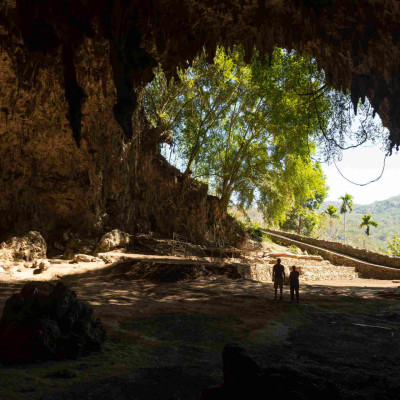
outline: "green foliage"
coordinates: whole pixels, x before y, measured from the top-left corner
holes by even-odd
[[[290,245],[289,248],[290,252],[294,254],[301,254],[301,250],[298,247],[294,245]]]
[[[399,256],[400,254],[400,238],[399,238],[396,233],[391,241],[388,237],[387,251],[389,255],[390,254],[394,256]]]
[[[165,138],[172,135],[177,155],[176,165],[188,176],[205,181],[220,198],[222,209],[226,209],[233,195],[239,206],[247,208],[256,203],[270,222],[282,222],[293,208],[302,209],[308,201],[314,201],[319,193],[323,196],[326,191],[320,166],[310,161],[310,156],[316,150],[313,141],[321,124],[321,117],[311,111],[316,103],[321,110],[327,109],[325,97],[320,95],[314,102],[304,100],[304,93],[318,91],[324,78],[314,62],[293,52],[289,53],[279,49],[275,50],[272,58],[263,62],[255,55],[250,64],[245,64],[243,51],[236,46],[231,52],[222,48],[217,49],[213,64],[207,63],[205,54],[195,59],[191,68],[177,72],[181,81],[168,83],[159,69],[156,78],[146,90],[144,101],[149,120]]]
[[[329,205],[325,211],[323,212],[330,218],[335,219],[339,219],[339,215],[337,213],[338,209],[332,205]]]
[[[365,232],[368,237],[370,234],[370,227],[377,227],[378,225],[378,223],[372,220],[370,215],[365,214],[362,218],[362,223],[361,221],[360,228],[361,228],[365,227],[366,228]]]
[[[286,216],[285,220],[279,224],[282,229],[288,231],[295,231],[300,234],[311,236],[316,229],[320,227],[323,222],[323,218],[321,213],[317,212],[326,196],[327,192],[324,175],[320,164],[316,164],[312,166],[312,171],[304,168],[302,172],[298,177],[300,185],[304,185],[306,187],[313,188],[313,192],[310,193],[310,197],[304,201],[301,201],[301,196],[297,197],[297,201],[292,209]],[[305,178],[310,181],[306,183]]]
[[[261,242],[261,240],[262,242],[265,235],[265,233],[263,232],[258,224],[254,224],[247,227],[247,231],[251,236],[252,238]]]
[[[236,222],[242,231],[248,232],[253,239],[259,241],[259,242],[264,241],[272,241],[268,237],[266,233],[264,233],[262,229],[258,223],[251,220],[245,211],[246,210],[230,209],[229,212],[232,218],[234,218]]]

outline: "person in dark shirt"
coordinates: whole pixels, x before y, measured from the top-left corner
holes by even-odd
[[[281,263],[281,259],[279,257],[277,260],[277,264],[274,265],[273,270],[273,276],[272,276],[274,283],[275,295],[274,300],[277,300],[277,290],[279,286],[280,292],[280,301],[283,301],[282,290],[283,292],[283,284],[285,280],[286,277],[284,267]]]
[[[293,302],[294,300],[294,291],[296,294],[296,299],[298,304],[299,302],[299,271],[296,270],[296,266],[292,266],[292,270],[289,276],[290,286],[290,290],[291,300],[289,301]]]

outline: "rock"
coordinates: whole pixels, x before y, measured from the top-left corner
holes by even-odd
[[[203,391],[201,399],[203,400],[264,399],[319,399],[340,400],[340,395],[335,385],[324,380],[317,381],[314,376],[309,376],[301,373],[293,369],[285,368],[275,368],[261,369],[245,350],[239,344],[226,344],[222,354],[224,383],[217,387],[207,389]]]
[[[77,263],[78,262],[95,262],[99,260],[99,259],[93,256],[92,256],[85,254],[75,254],[73,258],[73,262]]]
[[[34,276],[35,275],[42,273],[43,271],[39,269],[35,269],[33,272]]]
[[[125,257],[118,256],[114,255],[115,256],[108,254],[106,255],[102,254],[98,256],[98,259],[102,260],[105,264],[109,264],[114,263],[116,262],[125,260]]]
[[[31,231],[26,235],[22,237],[14,237],[5,242],[0,244],[0,258],[10,260],[20,260],[31,261],[37,258],[42,258],[46,257],[47,246],[45,241],[40,233],[35,231]]]
[[[131,242],[131,235],[118,229],[112,231],[105,234],[101,239],[98,244],[96,249],[96,253],[105,252],[110,251],[116,248],[128,246]]]
[[[50,266],[50,262],[48,260],[42,259],[38,259],[40,260],[35,260],[33,264],[32,263],[32,268],[36,268],[40,270],[42,272],[47,270]]]
[[[5,269],[4,268],[4,264],[0,262],[0,273],[6,273]]]
[[[24,266],[24,268],[30,268],[31,266],[27,263],[25,263]]]
[[[91,351],[98,351],[105,336],[105,332],[99,320],[93,318],[91,307],[77,299],[77,295],[61,282],[55,285],[44,282],[32,282],[23,286],[19,294],[12,295],[6,302],[0,322],[0,362],[6,365],[39,361],[71,358],[74,359]]]

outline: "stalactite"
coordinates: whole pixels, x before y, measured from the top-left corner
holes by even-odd
[[[113,113],[128,138],[132,136],[131,118],[136,105],[135,88],[147,83],[152,78],[152,68],[160,62],[168,74],[173,77],[178,66],[183,67],[205,47],[211,59],[218,45],[243,44],[247,59],[251,58],[255,45],[261,54],[270,54],[274,46],[280,46],[310,54],[326,72],[327,80],[338,90],[350,89],[355,110],[358,102],[368,97],[386,125],[391,131],[390,139],[394,145],[400,144],[400,124],[397,83],[400,72],[399,24],[400,12],[395,0],[354,0],[350,2],[346,0],[275,0],[257,1],[223,0],[216,2],[205,0],[150,0],[145,2],[137,0],[16,0],[16,14],[14,1],[0,3],[0,25],[10,34],[0,35],[0,44],[17,60],[16,54],[24,54],[24,63],[41,53],[53,53],[53,59],[43,61],[42,66],[49,62],[57,62],[57,49],[64,44],[68,44],[72,52],[77,51],[84,38],[91,34],[98,41],[107,40],[112,51],[110,62],[113,69],[117,97]],[[82,99],[72,73],[73,65],[65,65],[64,69],[68,74],[66,96],[77,100],[78,104],[74,106],[69,99],[70,119],[75,137],[79,141],[79,103]],[[388,102],[390,106],[380,107],[384,102]],[[22,37],[23,44],[17,41]]]
[[[82,104],[85,98],[85,95],[82,88],[78,85],[73,53],[70,47],[64,44],[62,51],[65,96],[69,107],[68,119],[71,125],[73,136],[78,147],[80,147],[81,137],[82,109]]]

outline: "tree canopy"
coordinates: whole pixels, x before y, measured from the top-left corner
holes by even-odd
[[[317,193],[322,197],[326,195],[323,173],[318,163],[312,162],[310,156],[315,153],[314,139],[317,135],[320,121],[315,113],[310,113],[314,103],[304,98],[303,93],[318,87],[323,78],[313,62],[297,54],[276,49],[269,62],[263,62],[255,55],[250,64],[245,64],[243,51],[236,46],[231,52],[219,47],[213,64],[208,63],[204,54],[195,60],[191,68],[179,71],[179,80],[168,82],[162,72],[158,70],[154,81],[146,89],[144,101],[150,122],[159,128],[164,136],[172,138],[176,150],[177,166],[188,176],[205,181],[220,198],[224,210],[233,196],[240,207],[247,207],[256,202],[267,217],[274,221],[282,221],[291,209],[314,201]],[[321,97],[316,101],[321,108],[325,107],[325,99]]]
[[[155,79],[146,87],[143,99],[147,116],[151,124],[160,131],[160,140],[172,145],[164,152],[187,177],[203,180],[220,199],[221,208],[225,211],[231,198],[240,207],[245,208],[256,204],[270,222],[281,223],[287,218],[297,221],[297,226],[311,217],[314,209],[324,200],[327,190],[321,167],[315,159],[317,143],[326,143],[318,148],[323,156],[340,157],[340,152],[346,141],[361,143],[365,135],[370,139],[378,136],[368,115],[367,105],[359,107],[367,116],[355,133],[351,131],[353,120],[348,108],[352,104],[349,96],[336,93],[326,85],[323,71],[319,71],[314,61],[295,52],[276,49],[271,57],[261,61],[256,51],[250,63],[245,63],[243,51],[239,46],[230,50],[218,48],[213,63],[209,63],[204,53],[193,61],[191,66],[178,72],[179,79],[168,81],[160,67],[156,71]],[[333,144],[336,150],[331,152]]]

